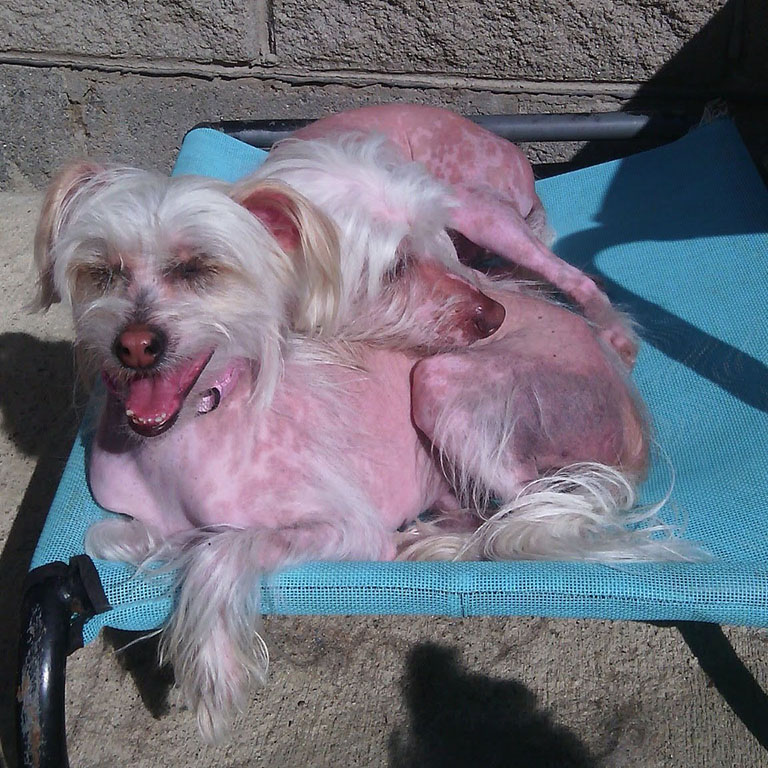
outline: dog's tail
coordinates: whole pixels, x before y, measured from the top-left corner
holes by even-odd
[[[679,537],[677,527],[663,522],[658,514],[667,499],[648,507],[635,507],[636,498],[633,485],[620,471],[606,465],[586,463],[571,466],[530,483],[514,499],[502,503],[470,533],[445,532],[446,519],[418,524],[402,535],[398,559],[479,560],[571,560],[605,562],[650,561],[689,561],[705,559],[706,555],[694,543]]]

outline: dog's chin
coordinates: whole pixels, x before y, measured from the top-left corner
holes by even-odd
[[[140,375],[133,374],[128,377],[113,375],[105,371],[103,376],[109,390],[120,402],[124,408],[127,426],[136,434],[145,438],[153,438],[165,433],[177,422],[185,401],[205,369],[214,353],[210,351],[185,361],[171,368],[166,367],[153,373]]]

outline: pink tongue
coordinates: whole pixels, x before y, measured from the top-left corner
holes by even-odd
[[[130,383],[125,403],[126,410],[131,412],[137,417],[143,419],[153,419],[164,415],[166,419],[180,409],[183,397],[183,390],[180,384],[179,372],[173,371],[171,375],[160,378],[151,378],[137,379]]]
[[[167,419],[179,411],[186,396],[208,361],[211,354],[207,354],[167,372],[163,375],[136,379],[130,382],[125,400],[126,411],[130,411],[138,419]]]

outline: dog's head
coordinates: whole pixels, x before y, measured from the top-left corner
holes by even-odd
[[[262,168],[245,185],[264,179],[277,179],[294,187],[324,211],[339,228],[342,290],[339,309],[340,326],[344,335],[421,350],[436,351],[465,346],[493,333],[504,318],[504,308],[481,291],[476,274],[461,264],[448,232],[452,209],[456,204],[450,189],[429,174],[422,165],[404,157],[398,148],[383,135],[345,132],[324,138],[285,140],[272,149]]]
[[[80,354],[90,369],[101,370],[110,390],[124,403],[128,425],[141,436],[162,434],[174,423],[192,392],[198,398],[216,384],[236,359],[248,360],[255,376],[255,398],[268,403],[281,372],[281,344],[287,331],[320,332],[334,328],[339,283],[336,229],[320,212],[289,187],[273,182],[258,183],[240,195],[224,184],[196,177],[172,178],[125,167],[107,168],[85,162],[67,167],[51,185],[44,203],[35,241],[35,257],[39,275],[37,306],[44,309],[59,299],[71,304]]]

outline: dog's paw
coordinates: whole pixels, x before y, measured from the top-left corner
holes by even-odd
[[[93,524],[86,533],[85,548],[88,555],[94,558],[112,561],[125,562],[135,565],[140,565],[155,553],[161,545],[161,538],[150,528],[137,520],[122,515],[118,517],[106,519]]]

